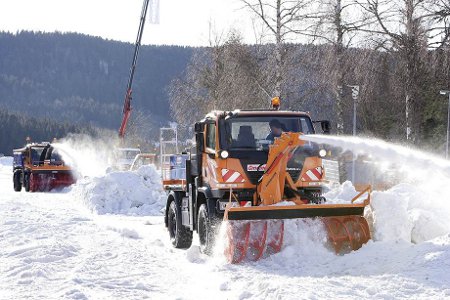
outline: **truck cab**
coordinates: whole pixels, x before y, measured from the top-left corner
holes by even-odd
[[[186,157],[183,176],[178,178],[163,178],[163,185],[168,194],[166,205],[165,225],[168,229],[172,243],[176,248],[187,248],[191,246],[193,230],[198,232],[202,251],[207,253],[212,251],[215,236],[223,218],[226,204],[233,198],[238,200],[241,206],[258,205],[258,184],[265,171],[270,147],[276,137],[270,125],[275,119],[282,132],[300,132],[304,134],[314,134],[315,130],[311,118],[307,113],[301,112],[266,110],[256,111],[216,111],[209,113],[202,121],[195,123],[195,144],[180,156]],[[295,151],[289,161],[286,169],[303,195],[312,202],[320,201],[322,193],[322,179],[324,175],[320,156],[324,155],[323,150],[316,144],[309,143]],[[329,131],[329,121],[319,121],[325,134]],[[312,178],[306,178],[309,174]]]

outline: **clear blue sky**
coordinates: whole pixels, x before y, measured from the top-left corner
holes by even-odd
[[[135,42],[143,0],[0,0],[0,30],[14,32],[21,30],[76,32],[122,41]],[[243,33],[246,42],[253,43],[254,39],[253,27],[250,15],[246,10],[240,9],[243,5],[237,0],[160,0],[160,24],[156,25],[147,22],[143,38],[143,44],[209,45],[211,31],[215,37],[227,32],[231,28],[237,29]]]

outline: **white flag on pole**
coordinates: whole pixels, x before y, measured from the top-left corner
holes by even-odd
[[[361,87],[357,86],[351,86],[352,90],[352,97],[354,100],[358,100],[359,92],[359,88]]]
[[[160,20],[159,13],[159,0],[150,0],[149,5],[149,17],[148,19],[151,24],[159,24]]]

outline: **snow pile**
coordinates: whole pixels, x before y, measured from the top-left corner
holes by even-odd
[[[0,169],[5,168],[3,169],[11,168],[13,163],[13,157],[7,156],[2,156],[4,157],[0,157]]]
[[[330,204],[349,203],[351,199],[353,199],[358,193],[353,185],[350,181],[346,181],[341,185],[335,186],[331,189],[328,192],[324,193],[324,197],[327,199],[327,203]],[[365,197],[361,197],[361,199],[365,199]],[[357,202],[361,202],[359,201],[357,200]]]
[[[441,193],[442,189],[435,191],[425,188],[420,185],[415,185],[408,183],[401,183],[386,191],[374,191],[372,194],[371,204],[366,210],[365,215],[368,220],[372,222],[372,237],[375,241],[397,241],[401,240],[416,243],[420,243],[446,234],[450,232],[450,219],[447,217],[450,212],[448,206],[440,204],[441,200],[447,197]],[[332,204],[339,203],[349,203],[352,198],[358,194],[354,187],[350,181],[346,181],[340,186],[328,192],[324,195],[328,203]],[[356,203],[360,202],[368,196],[362,195],[361,200],[357,200]]]
[[[374,228],[373,236],[375,240],[403,240],[418,243],[424,242],[446,234],[450,232],[450,209],[447,200],[449,198],[450,192],[448,187],[443,187],[437,190],[430,189],[429,187],[404,183],[396,186],[387,191],[379,192],[374,192],[371,207],[373,212]]]
[[[162,189],[161,180],[157,171],[153,165],[145,165],[135,171],[116,172],[112,172],[100,177],[87,177],[79,181],[72,189],[72,193],[90,209],[99,214],[110,214],[141,215],[160,215],[165,203],[165,194]]]
[[[385,165],[394,165],[403,176],[400,183],[386,191],[373,191],[370,208],[366,213],[366,217],[373,221],[372,236],[375,241],[397,241],[401,240],[416,243],[422,243],[450,233],[450,184],[450,162],[430,154],[375,139],[368,139],[353,137],[319,136],[305,136],[304,138],[311,141],[333,145],[358,154],[369,155]],[[348,202],[356,193],[351,183],[346,181],[343,185],[325,195],[330,203],[339,203]]]

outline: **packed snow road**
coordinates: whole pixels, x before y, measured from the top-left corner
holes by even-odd
[[[136,179],[137,174],[118,173],[94,180],[82,181],[75,187],[62,192],[42,193],[15,193],[12,188],[11,166],[0,166],[0,299],[252,299],[355,299],[364,298],[387,299],[405,298],[420,299],[450,299],[450,232],[416,244],[392,236],[405,234],[402,224],[396,224],[395,231],[379,227],[380,240],[370,242],[358,251],[344,256],[337,256],[325,249],[320,240],[322,234],[314,222],[304,224],[300,231],[297,223],[286,224],[291,229],[283,251],[264,260],[238,265],[228,265],[219,254],[214,257],[202,256],[195,245],[188,251],[172,249],[163,222],[163,218],[155,208],[155,203],[143,201],[142,210],[131,209],[127,212],[124,205],[134,204],[127,200],[110,203],[100,195],[124,199],[131,193],[118,183]],[[383,206],[391,194],[381,194],[377,206],[386,213],[374,216],[387,221],[392,214],[407,213],[406,209],[398,212],[404,205]],[[149,186],[137,182],[131,189],[136,193]],[[115,191],[108,194],[107,187]],[[397,192],[405,192],[405,186]],[[341,195],[346,193],[344,186]]]

